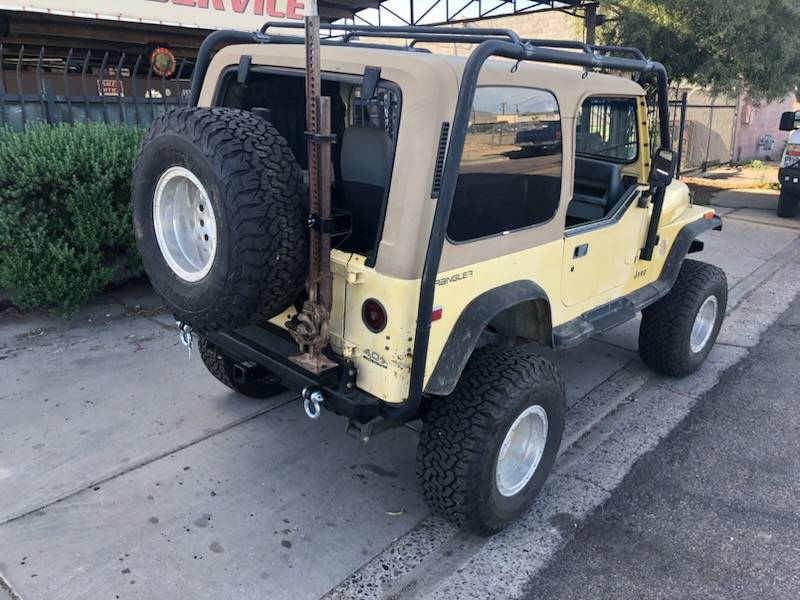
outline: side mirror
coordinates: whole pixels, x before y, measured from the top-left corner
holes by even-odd
[[[673,151],[665,148],[659,148],[653,157],[652,162],[652,168],[649,180],[652,187],[666,187],[672,182],[676,168],[676,162],[677,156]]]
[[[779,129],[782,131],[792,131],[800,127],[800,111],[797,112],[793,111],[789,111],[781,114]]]

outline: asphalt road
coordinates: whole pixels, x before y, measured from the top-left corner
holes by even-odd
[[[696,404],[686,419],[654,450],[640,460],[606,503],[599,507],[549,563],[528,585],[528,600],[567,599],[641,599],[650,598],[791,599],[800,597],[800,426],[800,300],[796,300],[745,359],[724,375],[720,383]]]

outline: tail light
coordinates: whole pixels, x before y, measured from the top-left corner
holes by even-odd
[[[383,305],[377,299],[367,299],[362,306],[362,317],[365,324],[370,331],[374,333],[379,333],[386,327],[387,321],[387,314]]]
[[[786,149],[781,166],[786,167],[800,160],[800,144],[789,144]]]

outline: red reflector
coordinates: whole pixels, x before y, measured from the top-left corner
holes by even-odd
[[[367,299],[362,306],[362,317],[368,329],[374,333],[378,333],[384,329],[387,323],[387,315],[383,306],[378,300],[372,299]]]
[[[432,322],[437,321],[441,319],[443,314],[443,308],[440,304],[439,306],[434,306],[431,315],[431,320]]]

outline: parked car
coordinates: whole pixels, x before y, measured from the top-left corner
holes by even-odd
[[[796,217],[800,200],[800,111],[790,111],[782,114],[780,125],[781,131],[792,131],[782,157],[779,173],[779,180],[781,187],[777,214],[782,217]]]

